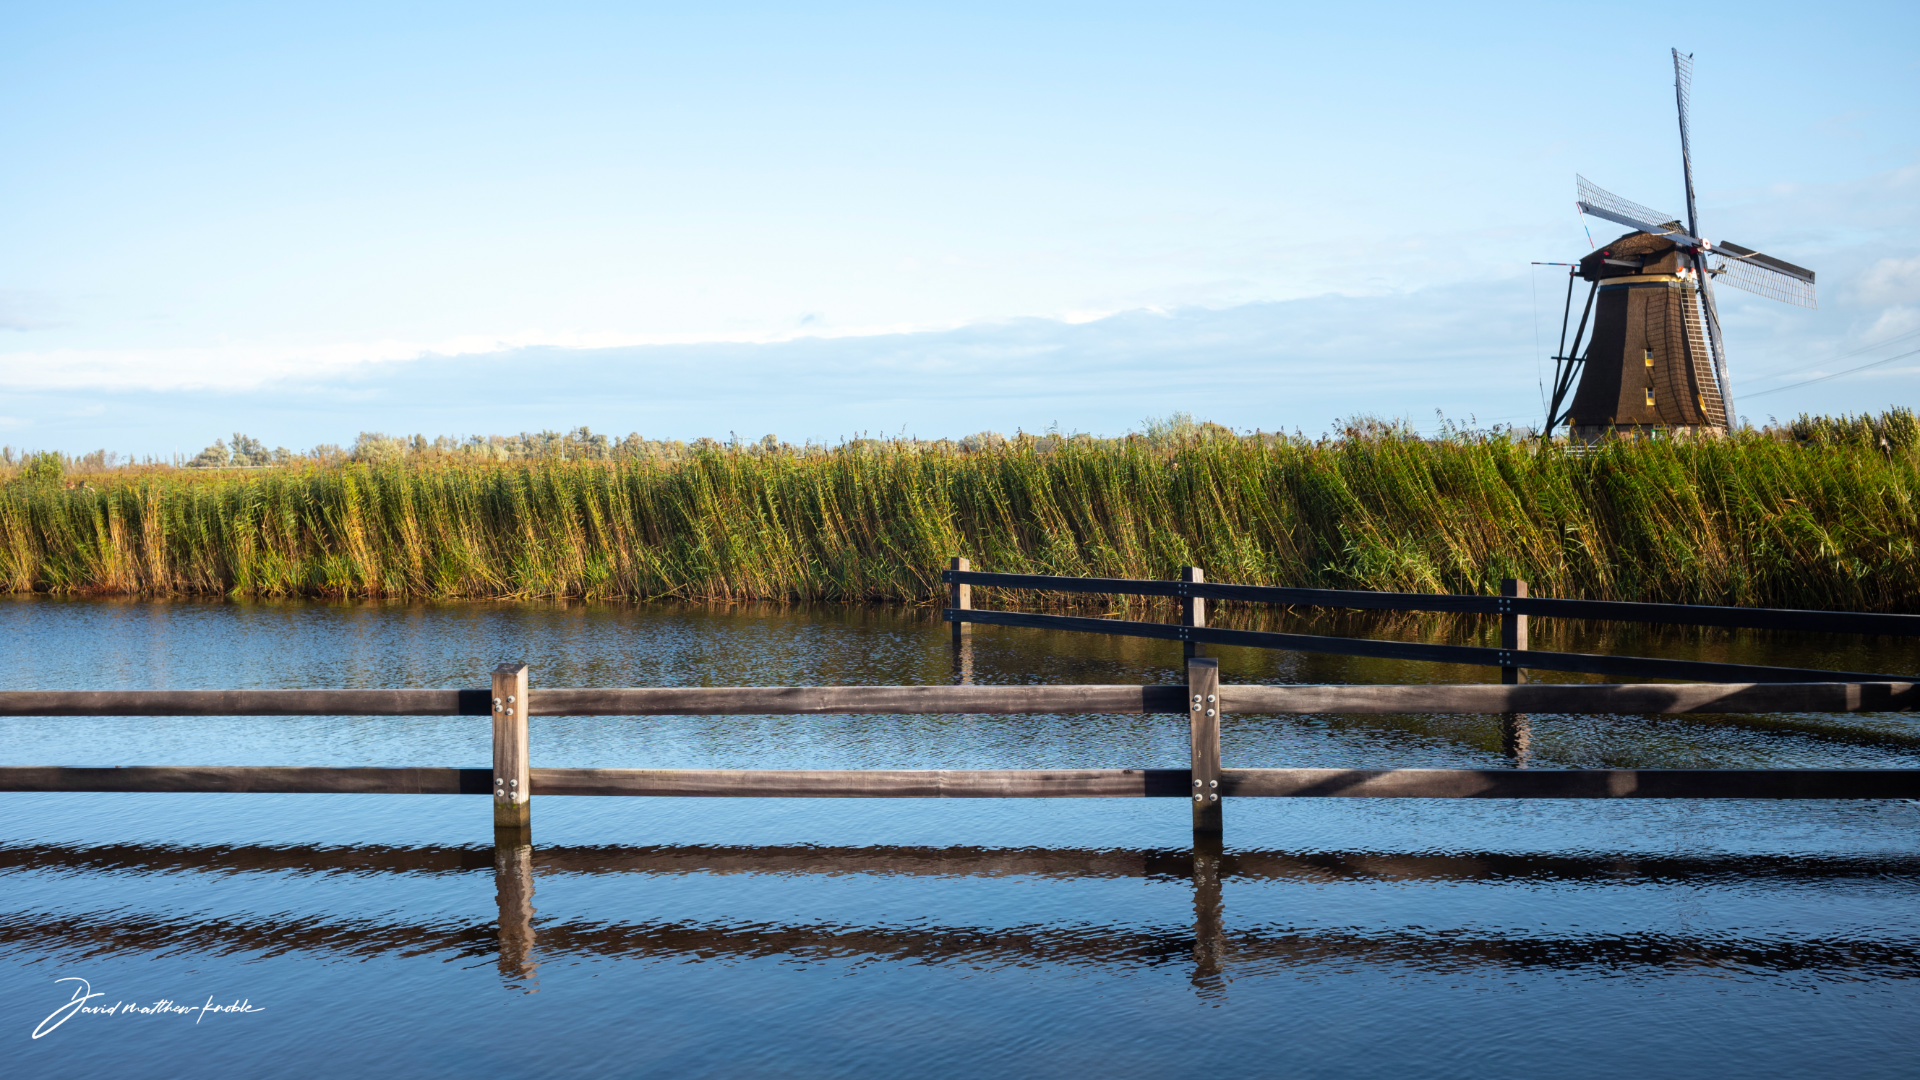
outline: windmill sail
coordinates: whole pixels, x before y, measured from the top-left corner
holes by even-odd
[[[1699,230],[1690,155],[1690,126],[1689,121],[1692,62],[1691,54],[1683,55],[1675,48],[1671,50],[1675,72],[1675,84],[1686,199],[1688,231],[1698,235]]]
[[[1713,370],[1717,378],[1723,424],[1730,424],[1732,417],[1730,376],[1722,342],[1716,307],[1711,291],[1711,273],[1701,251],[1705,245],[1695,241],[1692,245],[1695,249],[1688,260],[1696,274],[1701,303],[1705,316],[1703,320]],[[1676,102],[1682,158],[1687,217],[1687,231],[1697,238],[1700,234],[1690,149],[1690,101],[1692,70],[1692,54],[1681,55],[1674,47],[1671,51],[1675,75]]]
[[[1658,236],[1668,237],[1682,244],[1695,243],[1674,215],[1666,214],[1638,204],[1600,188],[1584,177],[1576,174],[1576,188],[1577,206],[1582,212]]]
[[[1729,242],[1714,243],[1708,258],[1709,270],[1718,282],[1784,302],[1810,308],[1817,308],[1814,272]]]

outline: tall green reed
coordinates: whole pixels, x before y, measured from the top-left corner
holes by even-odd
[[[947,556],[964,553],[981,569],[1073,575],[1170,578],[1181,565],[1203,565],[1213,581],[1486,594],[1508,575],[1528,578],[1536,595],[1889,611],[1920,611],[1916,448],[1851,437],[1800,443],[1752,435],[1721,440],[1612,442],[1580,455],[1526,440],[1460,434],[1433,441],[1390,430],[1326,440],[1268,437],[1106,440],[1025,438],[970,451],[948,444],[861,442],[819,454],[710,446],[682,460],[350,463],[233,473],[149,472],[70,486],[21,478],[0,487],[0,578],[10,590],[288,597],[530,598],[534,597],[936,601]]]

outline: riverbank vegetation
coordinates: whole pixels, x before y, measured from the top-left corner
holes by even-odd
[[[280,597],[939,600],[939,572],[954,553],[994,571],[1165,578],[1193,563],[1221,582],[1489,594],[1504,576],[1528,578],[1534,595],[1887,611],[1920,611],[1920,423],[1901,409],[1874,418],[1805,419],[1778,430],[1717,440],[1614,441],[1583,452],[1506,434],[1455,430],[1427,439],[1394,425],[1356,424],[1329,438],[1239,433],[1178,418],[1125,438],[979,435],[963,441],[856,440],[834,447],[792,447],[773,440],[673,444],[568,433],[542,454],[503,440],[363,440],[351,451],[283,457],[247,441],[270,460],[254,468],[65,469],[62,458],[10,458],[0,490],[0,581],[11,591]]]

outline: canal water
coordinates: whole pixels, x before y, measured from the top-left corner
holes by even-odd
[[[472,797],[0,793],[0,1034],[12,1075],[100,1078],[206,1076],[1143,1077],[1233,1075],[1304,1077],[1722,1075],[1912,1077],[1920,1066],[1920,806],[1911,803],[1229,800],[1224,848],[1196,851],[1180,800],[967,800],[535,799],[533,848],[495,852],[487,801]],[[497,662],[524,659],[535,687],[949,683],[956,677],[945,626],[926,610],[876,607],[721,608],[572,604],[246,604],[28,599],[0,600],[4,689],[482,686]],[[1920,767],[1920,724],[1905,716],[1629,717],[1534,715],[1520,734],[1490,716],[1227,716],[1222,749],[1227,766]],[[1185,767],[1185,723],[1177,717],[1068,716],[534,718],[535,766],[812,768]],[[192,718],[5,719],[0,764],[488,765],[485,718]],[[1920,673],[1920,650],[1909,640],[1536,624],[1535,647]],[[979,626],[968,672],[977,683],[1179,682],[1179,645]],[[1489,670],[1219,648],[1224,680],[1248,682],[1485,681]],[[1319,621],[1277,614],[1265,626],[1483,644],[1494,629],[1478,620]],[[78,987],[92,1009],[54,1023]]]

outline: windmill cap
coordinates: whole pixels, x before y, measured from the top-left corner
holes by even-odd
[[[1625,234],[1581,259],[1579,263],[1579,275],[1589,281],[1648,273],[1673,273],[1679,260],[1674,256],[1678,247],[1672,239],[1636,231]]]

